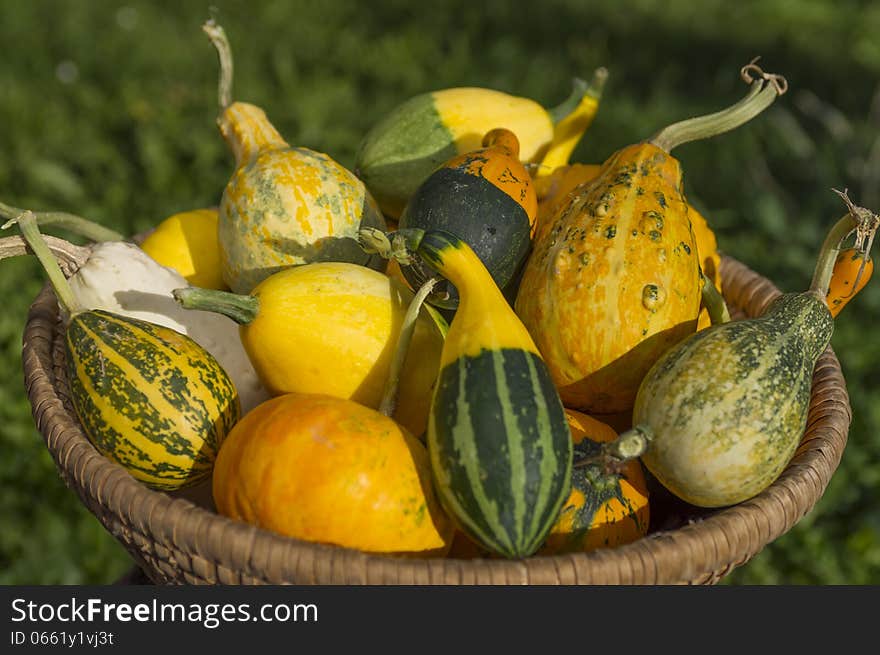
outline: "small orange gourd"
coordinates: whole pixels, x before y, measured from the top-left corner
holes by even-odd
[[[325,395],[290,393],[269,400],[256,407],[235,425],[218,453],[213,474],[213,497],[219,513],[283,535],[314,542],[336,545],[373,553],[419,556],[442,556],[448,551],[453,535],[452,523],[440,506],[432,489],[427,448],[404,428],[384,414],[350,400]]]
[[[646,535],[649,527],[650,514],[648,489],[642,467],[637,458],[645,444],[639,435],[635,449],[623,456],[613,453],[611,448],[620,437],[610,426],[588,415],[569,409],[565,410],[574,445],[574,465],[572,473],[572,491],[545,543],[538,553],[542,555],[584,551],[630,543]]]
[[[833,316],[837,316],[851,299],[864,288],[872,276],[874,264],[870,255],[854,247],[841,250],[836,258],[827,297],[828,306]]]

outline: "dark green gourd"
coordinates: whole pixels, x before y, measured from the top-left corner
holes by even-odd
[[[633,414],[633,426],[649,434],[649,446],[642,458],[645,465],[666,488],[686,502],[703,507],[719,507],[735,504],[757,495],[776,480],[792,457],[806,428],[814,365],[829,345],[835,324],[825,300],[833,264],[842,241],[854,231],[876,230],[878,217],[870,211],[850,205],[851,211],[830,230],[819,257],[810,289],[799,293],[785,293],[774,299],[758,317],[714,325],[693,335],[666,352],[650,370],[639,388]]]

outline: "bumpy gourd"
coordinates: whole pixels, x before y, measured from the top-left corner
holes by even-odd
[[[725,111],[669,126],[650,140],[621,148],[604,162],[597,176],[568,195],[547,226],[540,228],[531,254],[527,259],[515,303],[516,311],[536,341],[566,406],[596,414],[613,414],[631,409],[638,386],[648,369],[664,351],[696,330],[704,290],[696,244],[683,191],[680,164],[668,152],[678,144],[733,129],[765,109],[784,89],[778,78],[762,74],[743,101]]]
[[[271,124],[262,109],[249,103],[230,101],[231,59],[228,42],[221,28],[211,20],[203,26],[220,54],[221,68],[219,130],[235,155],[235,169],[223,192],[219,210],[219,237],[224,282],[236,293],[248,293],[262,280],[282,268],[318,261],[346,261],[382,270],[386,263],[381,258],[368,256],[359,248],[356,240],[357,230],[364,225],[384,229],[386,223],[371,194],[354,174],[327,155],[304,147],[292,147]]]
[[[537,212],[537,200],[530,175],[519,161],[519,140],[511,130],[500,128],[489,132],[484,136],[481,147],[450,159],[430,175],[418,188],[408,202],[399,221],[399,229],[444,230],[454,234],[469,245],[487,268],[498,286],[505,291],[520,269],[531,247],[531,235]],[[445,279],[435,290],[429,302],[446,310],[458,307],[458,291]],[[404,266],[401,271],[412,287],[420,286],[432,273],[416,259],[410,266]]]
[[[795,452],[806,426],[814,366],[830,342],[835,322],[825,300],[840,241],[855,227],[873,233],[880,221],[876,215],[862,208],[855,208],[831,228],[822,249],[809,291],[780,294],[758,317],[714,325],[683,340],[660,357],[642,381],[634,407],[632,424],[649,437],[649,446],[641,459],[651,472],[669,491],[687,502],[702,507],[721,507],[745,501],[764,490],[779,476]]]
[[[601,169],[601,165],[574,163],[570,164],[566,162],[548,174],[536,178],[535,185],[538,200],[537,229],[542,230],[541,236],[552,224],[553,218],[559,208],[577,188],[592,181],[598,176]],[[720,257],[716,236],[705,218],[692,204],[687,203],[687,211],[693,232],[698,257],[703,274],[712,282],[720,294],[723,290],[720,268]],[[700,312],[697,328],[702,329],[712,323],[708,309],[704,308]]]
[[[433,270],[456,285],[461,301],[446,334],[431,408],[427,436],[433,480],[443,506],[463,532],[492,553],[512,558],[530,556],[541,546],[569,492],[572,450],[571,437],[560,400],[534,343],[481,261],[465,242],[446,231],[399,230],[390,240],[385,235],[364,231],[365,246],[386,253],[404,251],[418,257]]]
[[[520,156],[523,162],[555,161],[568,156],[592,121],[597,111],[607,71],[599,67],[589,84],[576,78],[571,97],[555,109],[549,111],[533,100],[486,88],[468,87],[449,88],[418,95],[399,105],[368,131],[357,150],[355,169],[388,218],[397,219],[414,192],[434,170],[453,157],[479,148],[483,135],[495,128],[507,128],[516,134],[520,142]]]

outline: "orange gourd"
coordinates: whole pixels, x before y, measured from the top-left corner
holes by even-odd
[[[384,414],[350,400],[325,395],[290,393],[269,400],[256,407],[235,425],[217,455],[213,477],[213,496],[219,513],[286,536],[375,553],[421,556],[442,556],[447,552],[453,535],[453,525],[440,506],[432,489],[427,448],[404,428]]]
[[[703,297],[701,266],[687,201],[683,193],[681,167],[670,151],[680,144],[733,129],[760,113],[785,91],[784,80],[764,73],[751,64],[742,73],[752,83],[748,96],[726,111],[673,124],[650,139],[621,148],[603,163],[596,178],[577,187],[554,212],[548,225],[541,227],[523,272],[514,309],[531,333],[548,366],[565,406],[595,414],[615,414],[632,408],[640,381],[661,354],[696,330]],[[762,74],[757,81],[746,75],[757,70]]]

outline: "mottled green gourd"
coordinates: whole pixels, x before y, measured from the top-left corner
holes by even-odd
[[[427,437],[433,481],[443,506],[464,533],[485,549],[508,558],[528,557],[540,547],[552,527],[569,492],[572,460],[572,441],[562,404],[534,343],[478,257],[465,242],[448,232],[412,229],[396,232],[397,253],[403,240],[406,250],[457,287],[461,299],[444,341],[439,372],[430,410]],[[366,233],[364,238],[380,242],[381,251],[390,251],[387,237]]]
[[[780,294],[759,317],[713,325],[693,335],[665,353],[648,372],[639,389],[632,418],[633,426],[649,434],[649,446],[641,460],[668,490],[690,504],[705,507],[721,507],[745,501],[767,488],[781,473],[796,450],[806,427],[814,365],[830,343],[835,323],[826,300],[831,273],[842,240],[855,229],[875,232],[879,218],[868,210],[853,206],[850,213],[835,224],[825,240],[809,291]]]
[[[252,104],[231,101],[232,60],[228,41],[221,27],[211,20],[202,27],[217,49],[221,62],[219,130],[235,155],[235,169],[223,193],[219,209],[219,234],[222,274],[225,282],[235,293],[248,293],[260,282],[271,274],[289,266],[321,261],[344,261],[383,270],[387,263],[379,257],[366,255],[356,241],[358,229],[363,226],[386,228],[385,220],[368,190],[354,174],[327,155],[304,147],[292,147],[271,124],[262,109]]]

